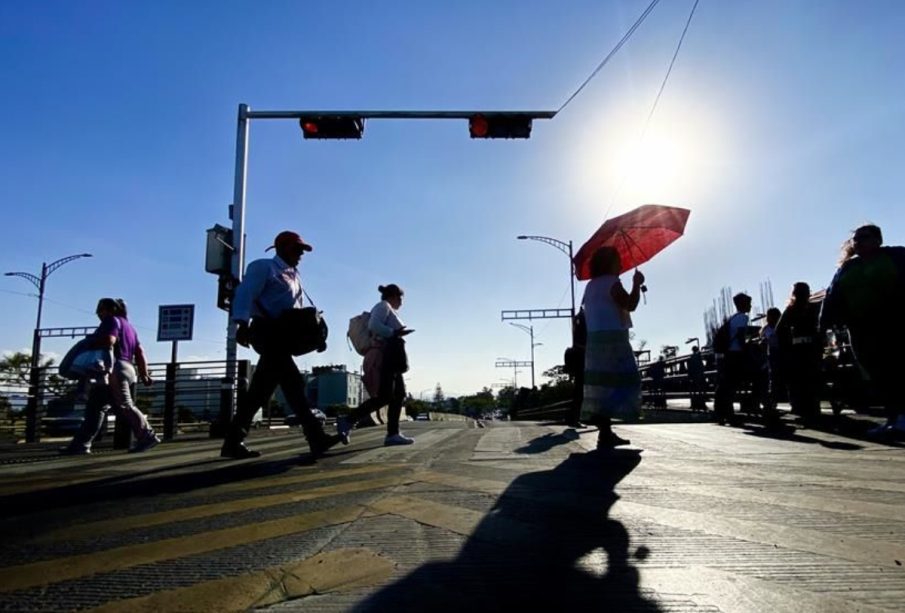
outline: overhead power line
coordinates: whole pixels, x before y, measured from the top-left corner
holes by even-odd
[[[557,111],[557,113],[561,112],[586,86],[608,62],[621,48],[659,2],[659,0],[653,0],[641,15],[612,50],[608,54],[598,65],[587,78],[576,90],[562,105]]]
[[[646,132],[671,73],[677,57],[679,53],[699,2],[699,0],[695,0],[676,48],[671,60],[667,71],[662,82],[646,121],[644,129],[642,133],[642,140]]]
[[[695,0],[692,7],[677,45],[667,70],[638,139],[639,145],[644,141],[652,119],[670,76],[676,60],[683,43],[699,2],[699,0]],[[614,193],[604,216],[605,220],[608,216],[610,211],[615,204],[617,198],[622,189],[628,174],[626,169]]]

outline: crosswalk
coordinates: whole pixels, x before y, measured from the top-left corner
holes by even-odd
[[[379,428],[357,432],[351,447],[337,448],[316,464],[305,462],[298,435],[264,437],[253,441],[264,457],[239,463],[218,458],[216,441],[167,444],[142,457],[114,453],[5,466],[0,475],[5,548],[0,555],[0,610],[226,611],[265,607],[277,610],[381,610],[392,601],[437,606],[461,602],[468,588],[488,599],[514,589],[525,598],[546,598],[539,581],[551,572],[581,588],[566,599],[576,605],[610,599],[626,610],[725,611],[800,611],[898,610],[905,599],[905,534],[903,458],[897,450],[868,446],[856,456],[828,448],[816,451],[773,441],[732,440],[741,434],[705,424],[624,427],[637,446],[603,459],[593,453],[594,435],[545,426],[502,426],[479,430],[451,424],[419,428],[414,446],[383,447]],[[862,478],[880,469],[886,480]],[[808,518],[805,526],[781,518]],[[435,579],[422,586],[424,572]]]

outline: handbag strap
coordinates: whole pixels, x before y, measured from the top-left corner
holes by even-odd
[[[302,292],[304,297],[307,298],[312,307],[317,308],[315,304],[306,291],[302,287]]]
[[[254,302],[258,309],[263,315],[267,319],[271,319],[272,317],[269,312],[265,309],[257,297]],[[312,307],[317,308],[315,304],[306,291],[302,288],[303,297],[307,298]]]

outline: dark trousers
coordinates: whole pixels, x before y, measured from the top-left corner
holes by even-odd
[[[749,380],[749,366],[747,356],[742,352],[726,352],[719,369],[719,377],[714,396],[714,412],[717,418],[721,420],[731,418],[734,413],[733,404],[736,394]]]
[[[583,359],[580,367],[575,373],[573,380],[573,391],[571,403],[566,413],[566,424],[569,425],[580,423],[581,409],[583,403],[584,381],[584,366]]]
[[[902,377],[905,372],[905,360],[901,349],[905,341],[905,334],[896,330],[852,331],[852,345],[856,359],[869,377],[867,384],[872,391],[872,395],[884,405],[889,420],[905,415],[905,389],[902,385]]]
[[[391,436],[399,433],[400,429],[399,424],[403,404],[406,397],[406,389],[402,373],[392,371],[392,369],[384,368],[381,372],[378,395],[367,400],[349,413],[349,420],[353,424],[384,406],[388,406],[387,435]]]
[[[311,411],[305,395],[305,381],[297,366],[289,353],[277,351],[267,351],[261,355],[253,374],[248,391],[233,420],[227,438],[228,442],[239,443],[247,436],[255,413],[268,402],[279,385],[282,389],[287,401],[298,419],[308,440],[320,439],[325,436],[322,425]]]

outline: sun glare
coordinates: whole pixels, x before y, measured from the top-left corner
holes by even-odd
[[[642,141],[627,145],[623,151],[616,153],[612,162],[615,176],[622,182],[622,189],[631,192],[646,190],[656,193],[665,193],[675,186],[683,175],[683,164],[691,158],[693,153],[668,137],[659,136],[653,137],[649,136]]]
[[[605,208],[612,203],[615,210],[651,203],[687,205],[689,199],[700,199],[708,187],[712,187],[715,167],[719,165],[718,141],[713,136],[714,125],[687,116],[673,119],[665,116],[659,121],[655,121],[642,140],[639,133],[640,120],[609,121],[595,129],[589,130],[572,162],[576,191],[581,199]]]

